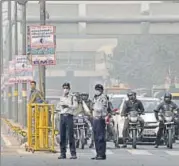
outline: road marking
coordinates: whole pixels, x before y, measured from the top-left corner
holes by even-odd
[[[6,146],[11,146],[12,144],[11,143],[5,135],[1,133],[1,136]]]
[[[166,151],[164,152],[172,156],[179,156],[179,151]]]
[[[31,155],[32,155],[32,152],[28,152],[24,150],[26,149],[19,149],[16,151],[18,154]],[[35,151],[35,153],[36,153],[36,152]]]
[[[133,155],[153,155],[153,154],[145,150],[137,150],[134,149],[130,150],[126,150]]]
[[[112,151],[107,149],[106,151],[106,155],[110,155],[114,154]],[[93,149],[91,149],[91,152],[96,155],[96,151]]]

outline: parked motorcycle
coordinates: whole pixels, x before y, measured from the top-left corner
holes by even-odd
[[[84,116],[81,114],[77,115],[79,116],[74,117],[74,134],[76,142],[76,148],[79,148],[79,145],[81,149],[84,149],[84,147],[87,143],[88,137],[88,125],[86,121],[85,116]]]
[[[130,111],[128,115],[129,123],[129,127],[128,131],[129,135],[129,138],[132,142],[132,146],[135,150],[137,146],[137,140],[141,129],[140,124],[138,120],[139,114],[137,111],[131,111],[131,113]]]

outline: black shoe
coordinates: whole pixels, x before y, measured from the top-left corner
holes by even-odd
[[[99,156],[95,158],[97,159],[95,160],[106,160],[106,156]]]
[[[155,148],[158,148],[159,145],[155,145]]]
[[[89,148],[93,148],[94,146],[94,144],[92,142],[89,147]]]
[[[98,156],[94,156],[96,157],[92,157],[91,160],[96,160]]]
[[[64,155],[62,155],[57,158],[59,159],[66,159],[66,156]]]
[[[77,159],[77,156],[75,155],[73,155],[69,158],[72,159]]]

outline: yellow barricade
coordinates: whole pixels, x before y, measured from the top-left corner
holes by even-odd
[[[55,152],[54,146],[55,140],[54,120],[54,105],[50,104],[28,104],[27,115],[27,141],[28,145],[24,148],[26,148],[26,151],[33,151],[31,152],[38,151],[48,151]],[[50,113],[52,117],[52,121],[50,124],[49,121],[50,117],[49,119]],[[51,124],[51,126],[48,125]]]

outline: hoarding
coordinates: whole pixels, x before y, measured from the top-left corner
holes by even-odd
[[[56,30],[55,26],[48,25],[44,25],[42,26],[29,26],[27,35],[28,37],[28,49],[31,56],[32,65],[55,65],[56,63],[56,58],[55,54],[56,46],[56,41],[55,34]]]
[[[33,68],[29,61],[28,62],[27,56],[21,55],[17,55],[15,61],[15,73],[16,83],[22,83],[26,82],[25,83],[29,82],[33,80]]]

